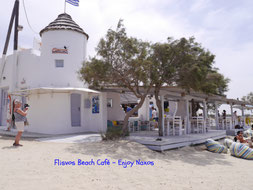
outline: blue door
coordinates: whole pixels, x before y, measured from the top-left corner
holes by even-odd
[[[73,127],[77,126],[81,126],[81,110],[80,112],[81,106],[81,95],[79,94],[71,94],[71,123]]]

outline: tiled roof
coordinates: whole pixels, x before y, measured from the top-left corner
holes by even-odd
[[[85,35],[87,38],[87,39],[89,38],[88,34],[85,33],[83,29],[72,20],[71,16],[65,13],[58,15],[57,19],[56,19],[43,29],[40,32],[40,36],[42,36],[42,33],[47,31],[54,30],[70,30],[78,32]]]

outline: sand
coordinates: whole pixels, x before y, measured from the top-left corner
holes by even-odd
[[[85,143],[75,144],[65,143],[39,142],[31,140],[22,140],[23,147],[16,148],[12,146],[13,138],[5,137],[0,137],[0,190],[51,190],[80,189],[84,190],[95,189],[143,189],[147,190],[152,189],[166,190],[189,189],[203,190],[207,189],[218,190],[224,189],[233,190],[249,190],[253,189],[253,161],[244,160],[233,157],[228,154],[221,154],[211,153],[205,150],[204,146],[187,147],[160,153],[152,151],[141,145],[133,142],[126,141]],[[145,161],[151,161],[145,164],[155,163],[152,165],[136,165],[125,167],[117,164],[119,159],[130,161],[140,160]],[[55,159],[59,159],[62,161],[74,161],[76,165],[59,166],[54,164]],[[78,165],[78,159],[89,162],[92,158],[96,165]],[[106,159],[110,161],[110,165],[97,165],[97,159],[104,160]],[[116,165],[111,163],[116,161]]]

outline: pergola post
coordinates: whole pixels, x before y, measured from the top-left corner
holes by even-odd
[[[190,118],[189,105],[189,101],[190,100],[186,99],[185,100],[186,104],[185,102],[186,108],[186,126],[185,124],[186,130],[186,134],[190,134],[191,128]]]
[[[162,106],[162,119],[161,117],[162,121],[162,126],[163,136],[165,136],[165,132],[164,119],[164,96],[162,95],[161,94],[160,98]]]
[[[215,118],[216,128],[218,131],[219,127],[219,121],[218,110],[218,106],[217,102],[213,103],[215,104]]]
[[[234,104],[230,103],[231,114],[231,118],[230,129],[232,129],[235,124],[235,119],[237,118],[234,117],[233,110],[233,105]]]
[[[204,133],[206,133],[207,120],[208,118],[207,107],[206,100],[204,100],[203,103],[203,109],[204,123]]]
[[[242,116],[243,122],[243,128],[246,124],[245,123],[245,119],[244,106],[242,104],[242,110],[241,108],[242,112]]]

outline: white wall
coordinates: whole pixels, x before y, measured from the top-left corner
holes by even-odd
[[[175,111],[176,107],[176,101],[169,101],[169,115],[173,115]],[[151,100],[154,104],[154,108],[158,109],[156,110],[159,111],[157,106],[156,103],[155,97],[153,97],[149,100],[151,103]]]
[[[169,101],[169,115],[173,116],[176,110],[176,106],[177,102],[175,101]]]
[[[105,98],[106,100],[106,94],[100,94],[99,97],[99,113],[93,114],[92,111],[92,104],[90,108],[86,108],[84,107],[84,103],[85,99],[89,99],[91,102],[93,96],[97,96],[99,95],[95,94],[84,93],[82,96],[82,106],[81,110],[82,110],[81,114],[81,118],[82,126],[84,126],[86,131],[91,132],[105,132],[107,128],[107,116],[106,103]]]
[[[11,56],[7,56],[6,59],[6,65],[5,63],[4,71],[2,77],[4,77],[7,79],[3,80],[2,78],[0,86],[3,87],[10,87],[10,86],[12,82],[12,71],[13,67],[12,67],[14,63],[14,59],[13,55],[9,55]],[[0,61],[1,67],[2,70],[3,68],[2,58]]]
[[[138,116],[140,120],[145,121],[149,121],[149,110],[150,100],[147,96],[142,106],[138,111]]]
[[[83,128],[77,127],[71,127],[70,108],[70,95],[66,93],[62,94],[40,94],[38,95],[34,94],[30,95],[27,102],[31,105],[27,117],[30,124],[28,131],[32,132],[50,134],[58,134],[78,132]]]
[[[18,89],[23,89],[27,88],[38,87],[39,80],[36,80],[38,75],[40,72],[39,67],[40,69],[40,58],[38,55],[34,54],[32,49],[28,49],[30,50],[24,50],[19,52],[18,55],[17,75],[17,79]],[[48,76],[46,75],[48,74],[44,73],[45,76]]]
[[[40,64],[39,63],[39,56],[33,53],[33,50],[29,49],[26,50],[18,51],[17,58],[17,74],[16,72],[17,78],[16,76],[17,82],[17,89],[27,88],[36,87],[38,86],[38,80],[36,80],[37,77],[40,70],[38,69]],[[12,84],[13,76],[14,54],[7,56],[4,70],[3,75],[6,79],[1,81],[1,86],[11,86]],[[24,79],[25,83],[21,85],[21,83]]]
[[[107,98],[111,98],[112,100],[112,107],[107,107],[107,116],[108,120],[113,120],[120,121],[124,120],[125,114],[125,113],[122,107],[121,108],[120,99],[120,95],[119,93],[115,93],[109,92],[111,93],[107,93]],[[105,102],[107,103],[107,99]]]
[[[39,70],[42,75],[38,75],[38,81],[40,82],[40,86],[63,86],[80,87],[84,86],[83,82],[78,79],[78,75],[77,73],[81,67],[84,60],[85,60],[86,56],[87,37],[84,35],[74,31],[62,30],[55,31],[47,31],[42,34],[42,41],[40,66]],[[63,49],[65,45],[68,50],[68,54],[53,54],[52,51],[53,48],[58,48]],[[55,59],[64,59],[64,68],[55,68]],[[48,75],[45,79],[45,72]]]
[[[186,103],[185,100],[182,100],[178,101],[178,107],[177,111],[176,116],[181,116],[182,118],[186,117],[187,113],[186,107]]]
[[[102,115],[101,122],[102,122],[100,126],[101,127],[101,131],[104,132],[107,130],[107,93],[101,93],[101,111]]]
[[[81,100],[81,127],[72,127],[71,124],[70,93],[48,93],[46,94],[31,94],[27,100],[30,105],[29,114],[27,115],[30,125],[28,128],[29,133],[30,132],[42,133],[47,134],[63,134],[83,132],[102,132],[106,130],[106,124],[107,126],[106,117],[106,110],[104,100],[106,97],[106,95],[100,94],[100,112],[97,114],[92,114],[92,107],[88,108],[84,108],[84,101],[87,97],[91,99],[93,95],[86,93],[82,93]]]
[[[17,72],[17,79],[18,89],[25,88],[48,87],[65,87],[69,86],[74,87],[86,87],[83,82],[79,80],[77,71],[79,71],[86,56],[86,52],[87,40],[86,36],[77,32],[64,30],[62,31],[48,31],[43,33],[42,38],[42,49],[41,56],[36,52],[34,50],[30,49],[18,51]],[[9,55],[11,56],[7,56],[6,61],[5,67],[3,75],[6,79],[1,81],[0,87],[9,87],[12,83],[12,78],[14,59],[14,55]],[[65,45],[68,49],[68,54],[52,54],[52,48],[64,48]],[[55,68],[55,59],[64,59],[64,68]],[[25,84],[21,84],[24,80]],[[3,66],[1,64],[1,69]]]

